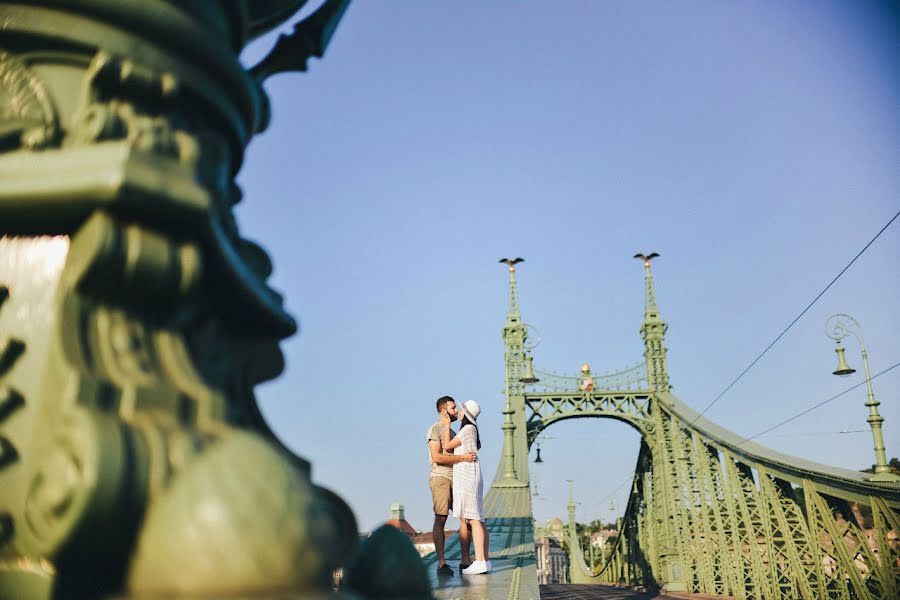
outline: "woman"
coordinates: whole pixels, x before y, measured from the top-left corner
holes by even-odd
[[[462,570],[463,575],[488,573],[492,570],[489,558],[489,536],[484,524],[483,507],[483,481],[479,461],[457,463],[453,465],[453,512],[460,520],[460,532],[470,525],[475,549],[475,562]],[[461,405],[461,429],[454,439],[450,439],[449,426],[444,428],[442,432],[444,449],[453,450],[455,455],[479,451],[481,446],[477,425],[477,418],[480,413],[480,406],[473,400],[468,400]]]

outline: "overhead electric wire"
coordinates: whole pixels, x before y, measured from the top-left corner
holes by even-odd
[[[691,426],[724,396],[797,322],[857,260],[900,215],[899,210],[865,246],[797,316],[791,322],[750,364],[691,421]]]
[[[833,396],[797,414],[774,425],[763,431],[745,439],[736,445],[740,446],[747,442],[762,436],[802,416],[825,405],[857,388],[868,383],[865,380],[853,386],[852,386]],[[873,376],[869,380],[873,380],[899,366],[900,366],[900,361]]]
[[[854,430],[829,431],[813,432],[802,432],[778,434],[772,437],[788,437],[809,436],[838,435],[854,434],[859,433],[864,433],[870,431],[867,429],[858,429]],[[758,437],[761,437],[766,434],[762,434]]]
[[[600,507],[603,503],[612,498],[625,484],[634,479],[634,475],[632,474],[622,481],[609,493],[604,497],[598,500],[593,501],[593,504],[597,506],[597,511],[602,510],[602,507]]]

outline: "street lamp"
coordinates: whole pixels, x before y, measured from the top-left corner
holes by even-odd
[[[541,452],[540,443],[541,442],[537,441],[536,446],[536,457],[534,461],[534,463],[542,463],[544,462],[541,457]]]
[[[522,324],[525,329],[525,334],[523,338],[523,349],[525,352],[525,359],[526,369],[525,374],[518,381],[526,384],[533,384],[541,381],[536,376],[533,369],[533,362],[532,351],[540,344],[541,340],[539,332],[532,326],[527,324]]]
[[[867,353],[863,340],[861,326],[853,317],[842,313],[837,313],[827,319],[825,332],[828,337],[835,340],[837,344],[835,351],[838,357],[838,367],[832,374],[844,377],[856,372],[848,364],[844,355],[844,349],[841,344],[841,340],[851,335],[855,336],[860,344],[866,380],[868,398],[865,405],[869,407],[869,415],[867,419],[872,431],[876,459],[873,476],[868,480],[878,482],[900,482],[900,476],[893,474],[887,461],[882,429],[883,418],[878,412],[877,407],[880,403],[875,399],[871,382]]]
[[[523,377],[518,380],[522,383],[531,384],[536,383],[540,381],[534,373],[533,368],[533,358],[529,350],[526,353],[526,371]]]

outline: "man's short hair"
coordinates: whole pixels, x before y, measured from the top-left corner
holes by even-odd
[[[449,396],[441,396],[436,402],[436,409],[439,414],[448,402],[456,402],[453,398]]]

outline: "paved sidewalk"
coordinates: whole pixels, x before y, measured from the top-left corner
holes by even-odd
[[[432,554],[426,557],[425,563],[432,581],[435,597],[441,600],[540,600],[540,593],[538,589],[535,562],[533,530],[531,520],[524,518],[507,518],[503,519],[487,519],[486,523],[490,534],[490,552],[493,571],[489,574],[465,576],[459,573],[458,568],[460,556],[458,535],[454,535],[446,542],[446,555],[448,562],[455,572],[454,576],[438,577],[436,573],[436,556]]]
[[[643,592],[609,585],[589,584],[582,585],[574,584],[551,584],[540,586],[541,600],[646,600],[650,599],[661,600],[724,600],[733,599],[733,596],[711,596],[699,594],[650,592]]]
[[[668,597],[650,592],[640,592],[608,585],[585,584],[581,585],[573,584],[549,584],[540,586],[541,600],[642,600],[655,599],[662,600]]]

